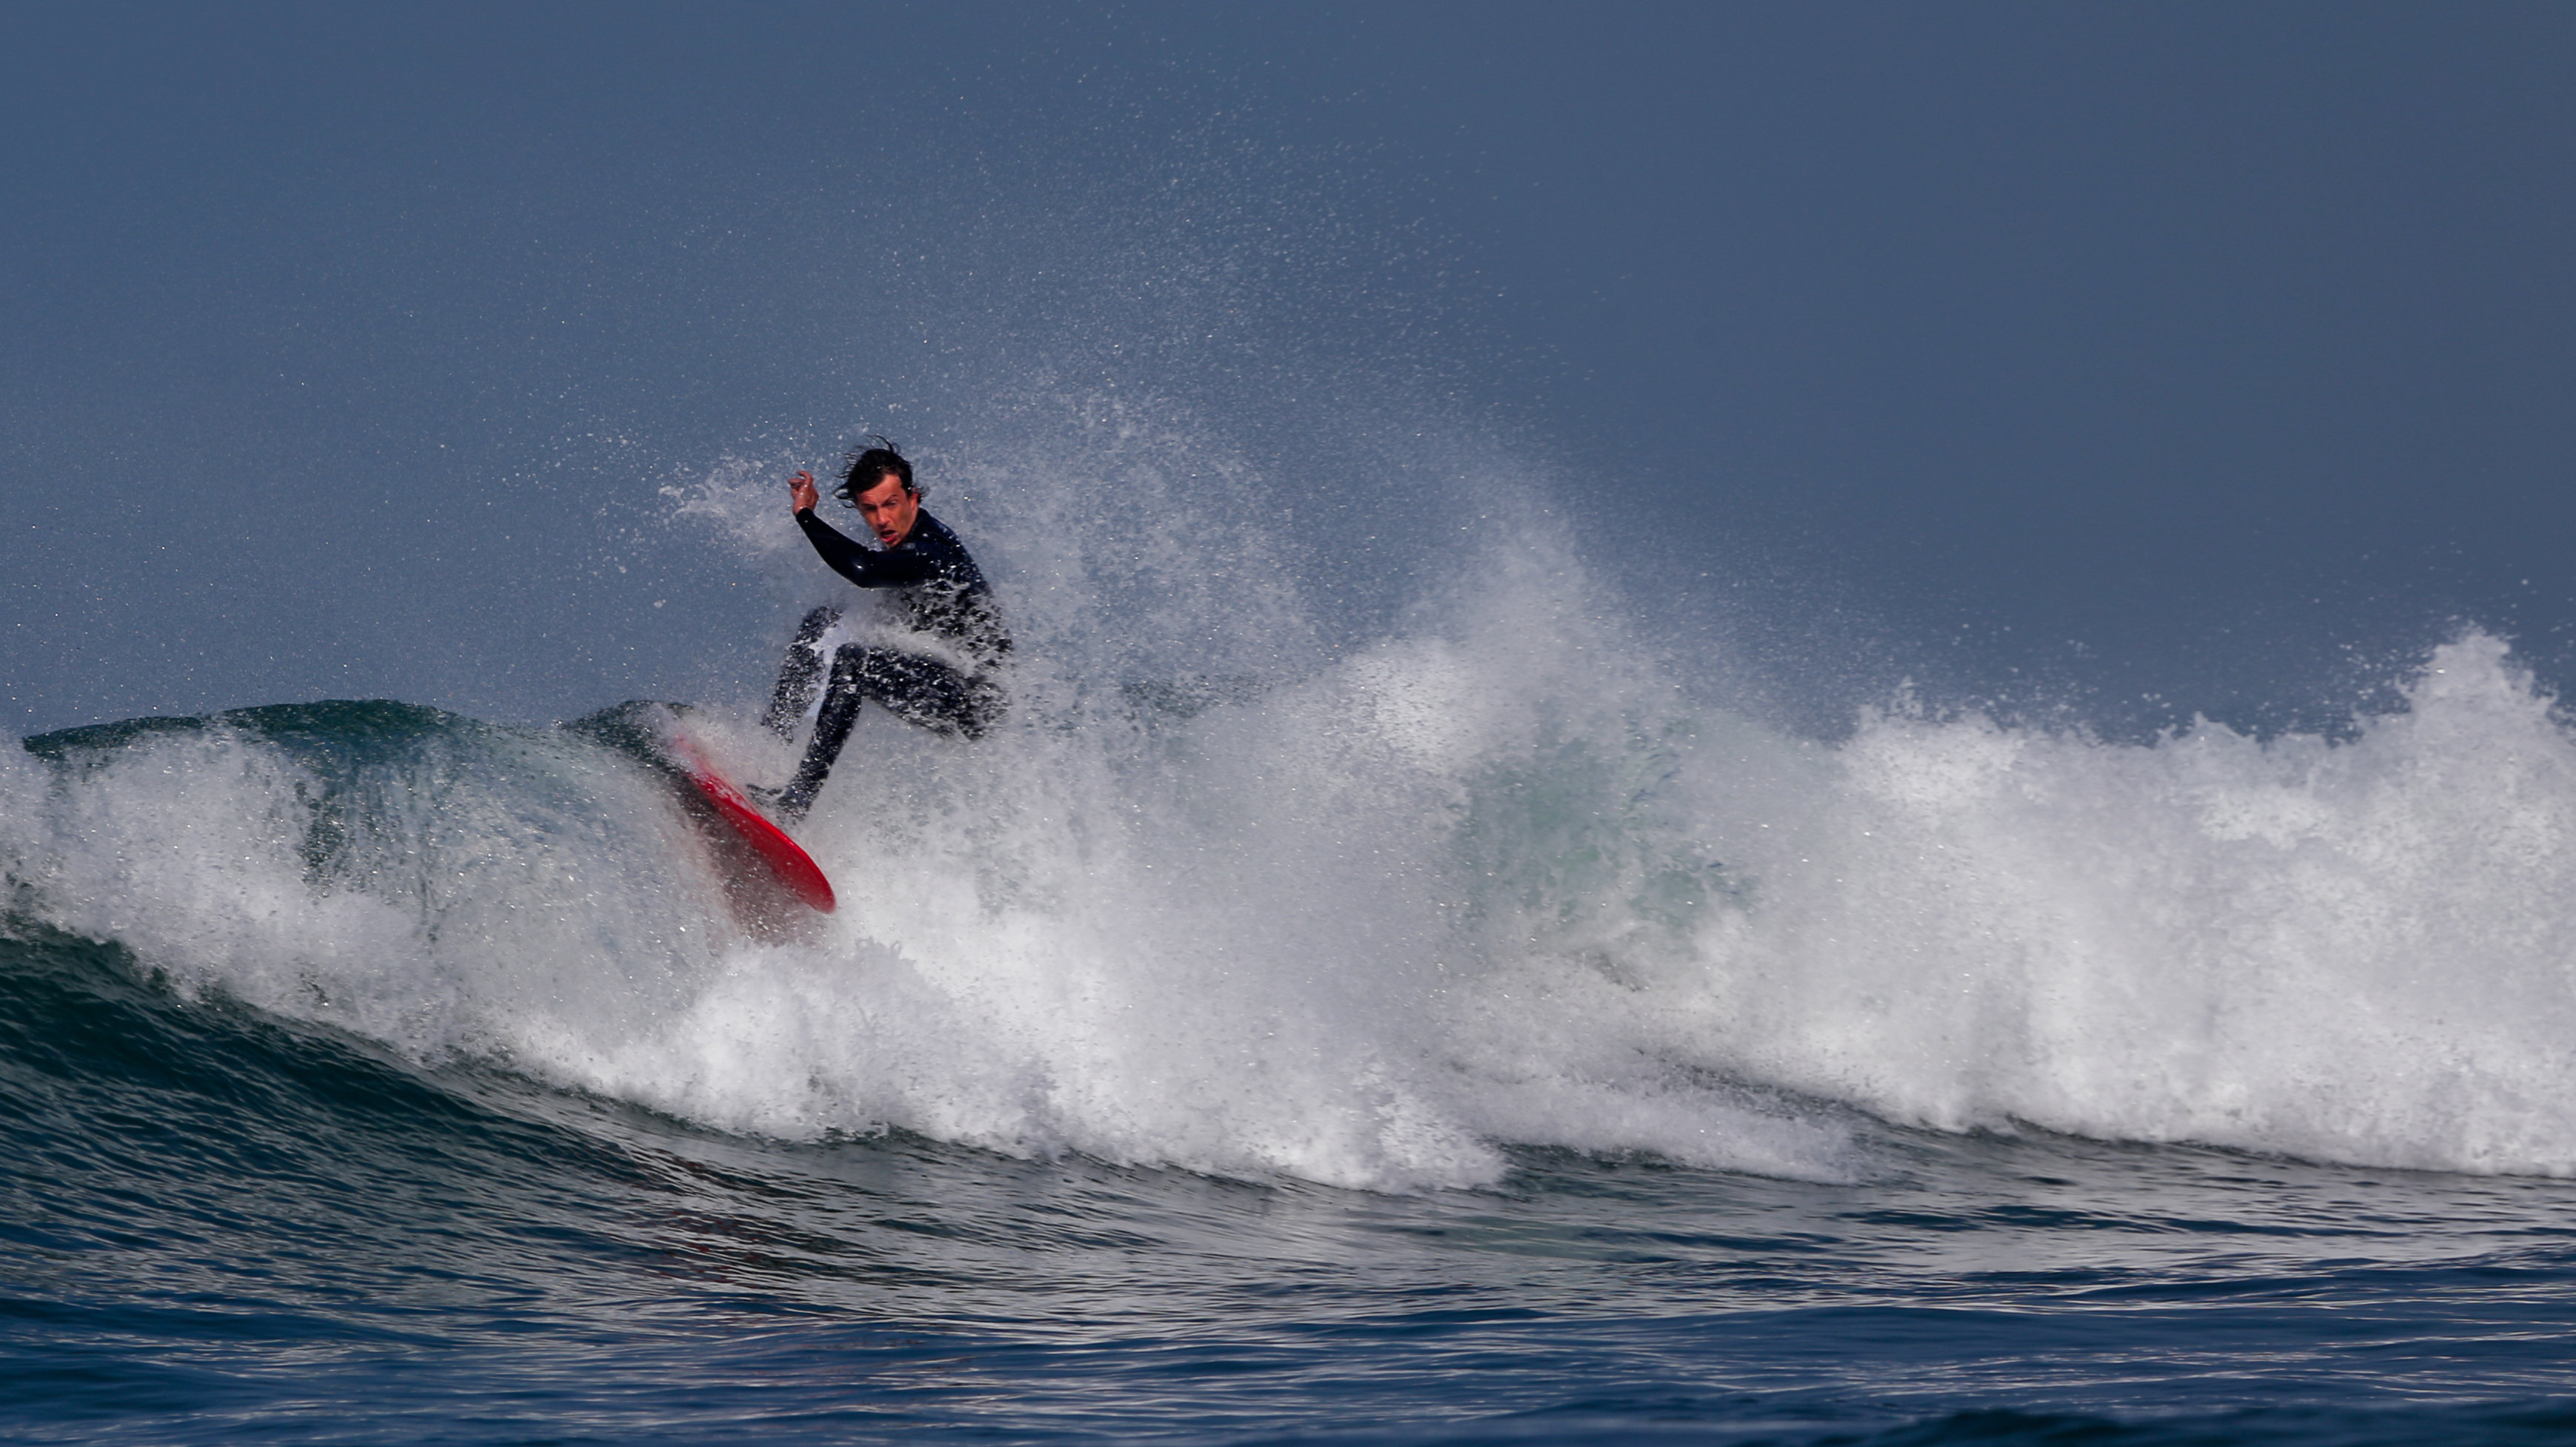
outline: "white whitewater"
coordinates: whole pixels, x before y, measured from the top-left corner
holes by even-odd
[[[946,459],[929,499],[995,573],[1028,659],[1012,723],[979,748],[938,742],[871,715],[802,834],[845,900],[815,939],[759,945],[727,932],[679,821],[650,784],[571,740],[468,728],[366,776],[331,870],[313,868],[314,772],[242,731],[156,737],[76,772],[0,752],[0,847],[16,914],[124,944],[175,982],[365,1034],[424,1060],[471,1057],[732,1130],[804,1139],[894,1127],[992,1148],[1395,1189],[1495,1181],[1509,1144],[1639,1153],[1756,1172],[1843,1178],[1872,1168],[1851,1109],[1943,1130],[2020,1123],[2107,1139],[2190,1140],[2343,1161],[2476,1172],[2576,1173],[2576,740],[2496,639],[2473,634],[2438,652],[2394,712],[2341,741],[2249,738],[2211,724],[2147,745],[1891,710],[1833,744],[1801,739],[1730,711],[1693,662],[1645,651],[1580,562],[1516,529],[1462,524],[1454,556],[1426,555],[1401,620],[1357,638],[1328,629],[1292,519],[1267,517],[1252,482],[1181,440],[1111,415],[1082,422],[1071,458],[1004,451]],[[777,458],[723,467],[675,495],[736,565],[774,579],[781,620],[826,581],[779,514]],[[750,777],[786,766],[747,720],[773,658],[758,658],[710,726]]]

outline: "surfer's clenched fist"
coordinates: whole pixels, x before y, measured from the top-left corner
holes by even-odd
[[[800,513],[813,510],[819,504],[819,492],[809,472],[799,471],[791,480],[791,513]]]

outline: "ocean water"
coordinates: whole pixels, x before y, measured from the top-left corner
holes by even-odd
[[[2328,737],[2194,726],[2142,744],[1891,701],[1827,738],[1793,731],[1732,696],[1724,663],[1649,645],[1589,561],[1511,526],[1468,527],[1393,601],[1334,596],[1236,472],[1128,418],[1069,423],[1135,510],[1110,521],[1003,445],[946,458],[932,503],[992,563],[1025,657],[1009,726],[966,748],[870,716],[802,835],[845,901],[837,915],[762,932],[735,918],[710,850],[663,780],[587,730],[483,722],[400,701],[319,701],[57,731],[0,751],[0,1434],[17,1441],[875,1441],[2558,1442],[2576,1436],[2576,736],[2496,638],[2465,632],[2407,679],[2396,704]],[[788,619],[811,585],[763,457],[673,486],[668,507]],[[695,715],[719,757],[754,780],[790,762],[751,722],[767,659]]]

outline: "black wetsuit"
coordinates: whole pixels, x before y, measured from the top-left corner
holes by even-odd
[[[955,535],[924,510],[902,541],[891,549],[870,549],[827,525],[806,508],[795,519],[827,566],[861,588],[897,588],[911,627],[954,647],[958,662],[889,647],[846,644],[835,650],[814,735],[798,772],[777,798],[781,813],[800,818],[823,783],[856,720],[863,699],[872,698],[908,722],[969,739],[983,736],[1004,709],[1005,697],[995,674],[1012,644],[984,577]],[[820,606],[807,615],[792,643],[763,722],[783,737],[791,736],[823,669],[820,639],[840,616],[838,609]]]

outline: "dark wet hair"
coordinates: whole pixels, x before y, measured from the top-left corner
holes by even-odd
[[[855,508],[859,495],[874,488],[888,475],[897,477],[906,493],[918,495],[911,464],[901,455],[892,442],[881,434],[872,434],[870,439],[877,445],[849,454],[849,466],[843,482],[834,493]]]

